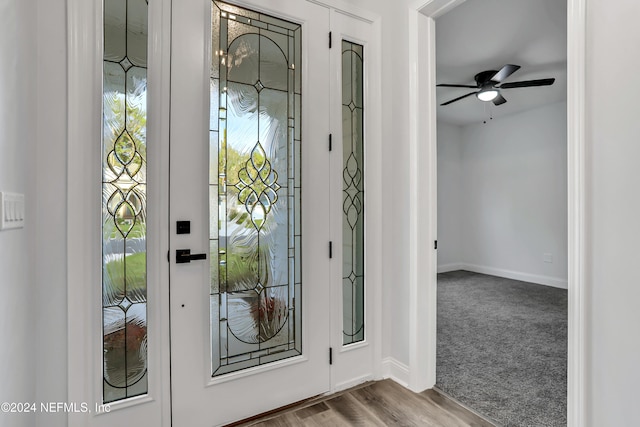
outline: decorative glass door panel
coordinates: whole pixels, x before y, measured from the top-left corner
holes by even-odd
[[[103,368],[103,401],[107,403],[147,393],[147,304],[146,237],[146,199],[147,171],[146,158],[147,82],[147,2],[143,0],[104,0],[103,110],[102,211],[102,256]]]
[[[302,354],[300,299],[302,289],[301,258],[300,194],[301,32],[299,25],[214,0],[212,10],[212,56],[210,90],[210,192],[211,319],[212,377]]]
[[[365,299],[364,280],[364,178],[364,145],[363,52],[363,46],[343,40],[342,45],[342,92],[343,176],[343,270],[343,345],[365,340],[364,312]]]

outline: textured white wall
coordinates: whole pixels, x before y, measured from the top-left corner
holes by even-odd
[[[29,250],[33,235],[33,225],[36,215],[32,175],[32,162],[36,154],[33,142],[36,124],[34,79],[35,75],[35,37],[32,24],[35,11],[35,0],[1,0],[0,8],[0,190],[25,194],[26,218],[24,229],[0,231],[0,402],[31,402],[35,400],[36,380],[35,364],[38,338],[35,327],[36,309],[33,281],[35,253]],[[0,426],[31,426],[35,423],[34,414],[11,414],[0,412]]]
[[[608,1],[604,0],[588,0],[587,5],[587,64],[586,128],[588,164],[588,258],[589,338],[587,407],[590,415],[590,426],[640,426],[640,413],[637,409],[640,378],[640,311],[638,307],[640,300],[640,212],[640,128],[638,101],[640,97],[640,80],[626,77],[640,66],[640,32],[637,19],[640,14],[640,2],[633,0]],[[612,77],[611,70],[618,70],[619,78]]]
[[[438,241],[437,257],[439,270],[447,271],[457,269],[457,265],[462,264],[462,244],[464,240],[462,234],[461,226],[464,213],[462,209],[462,182],[463,178],[462,157],[463,138],[462,127],[438,121],[437,127],[438,187],[437,191]]]

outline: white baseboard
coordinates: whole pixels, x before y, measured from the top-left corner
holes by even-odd
[[[382,360],[382,368],[383,378],[392,380],[403,386],[408,388],[409,382],[409,367],[392,357],[387,357]]]
[[[462,263],[447,263],[449,264],[438,265],[437,269],[437,273],[445,273],[447,272],[460,270],[464,269],[464,264]]]
[[[568,281],[554,277],[538,275],[484,266],[464,263],[456,263],[454,264],[447,264],[438,267],[438,273],[457,270],[462,270],[491,275],[538,284],[564,289],[568,289]],[[452,269],[448,269],[454,266],[459,268]]]

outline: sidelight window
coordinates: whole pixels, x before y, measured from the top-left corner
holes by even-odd
[[[102,243],[103,381],[103,402],[108,403],[147,393],[148,389],[147,358],[147,290],[146,257],[146,183],[147,61],[147,0],[104,0],[103,108],[102,134]]]
[[[364,340],[365,335],[364,314],[365,295],[364,268],[364,169],[364,137],[363,56],[364,46],[342,40],[342,70],[343,176],[343,221],[342,225],[343,255],[343,345],[349,345]]]

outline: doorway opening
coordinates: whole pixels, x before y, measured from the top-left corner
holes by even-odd
[[[410,36],[410,82],[412,89],[410,107],[421,120],[413,119],[411,123],[410,166],[411,182],[418,183],[411,187],[412,206],[410,214],[412,231],[411,235],[410,288],[412,304],[410,314],[412,327],[410,341],[410,369],[412,376],[409,386],[417,392],[436,385],[437,289],[436,285],[437,257],[433,242],[438,239],[437,226],[437,213],[436,84],[440,82],[442,76],[436,77],[435,49],[436,37],[435,19],[464,3],[464,0],[420,0],[412,4],[409,32]],[[584,278],[584,170],[584,108],[581,101],[584,97],[585,41],[584,1],[567,1],[567,184],[567,288],[568,323],[567,392],[567,423],[571,426],[584,424],[585,408],[583,395],[585,339],[583,284]]]
[[[567,312],[567,211],[566,4],[558,1],[496,0],[489,2],[469,0],[436,20],[437,130],[438,182],[437,340],[436,387],[499,424],[566,426]],[[499,20],[501,25],[484,25],[487,20]]]

